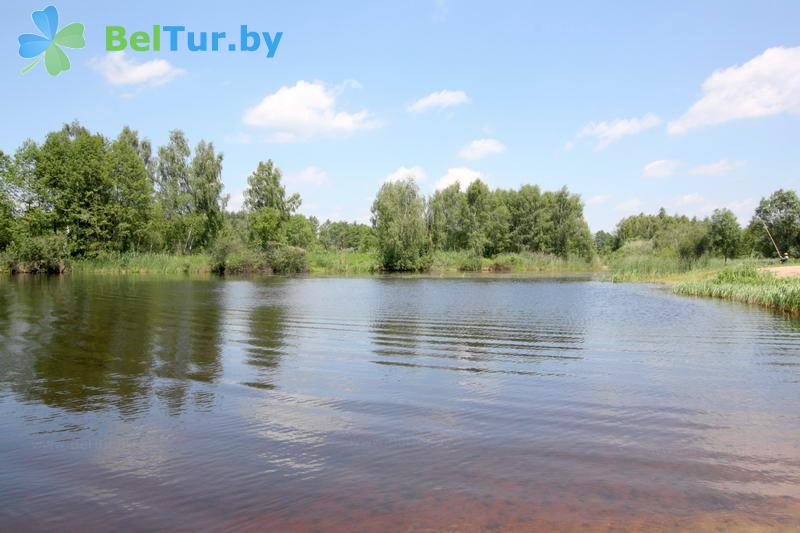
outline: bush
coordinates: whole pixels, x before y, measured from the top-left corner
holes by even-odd
[[[259,272],[271,272],[267,255],[250,247],[232,232],[226,229],[219,235],[211,249],[211,271],[221,274],[237,274]]]
[[[53,234],[44,236],[24,237],[14,241],[7,249],[6,258],[9,270],[13,273],[61,273],[66,270],[67,246],[66,236],[60,234]]]
[[[308,272],[308,260],[304,249],[292,246],[276,245],[268,250],[267,255],[268,262],[273,272],[281,274],[294,274]]]
[[[458,271],[469,272],[478,272],[482,270],[482,258],[476,254],[471,254],[466,256],[459,262],[458,267]]]

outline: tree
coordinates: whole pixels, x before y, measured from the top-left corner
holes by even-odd
[[[602,230],[600,230],[595,233],[594,238],[595,247],[597,252],[602,255],[610,254],[615,248],[615,238],[612,234]]]
[[[111,146],[109,152],[110,163],[109,168],[112,191],[111,213],[114,221],[111,244],[113,248],[119,251],[137,250],[148,240],[146,228],[151,215],[153,190],[151,179],[147,172],[145,165],[130,136],[130,131],[124,130]]]
[[[444,250],[456,250],[466,248],[468,240],[467,229],[468,208],[466,195],[460,190],[460,186],[457,182],[441,190],[436,191],[428,204],[427,221],[432,243],[434,248]]]
[[[769,229],[774,240],[782,253],[788,252],[793,256],[800,256],[800,199],[794,191],[780,189],[768,197],[761,199],[749,227],[755,240],[756,249],[766,256],[771,257],[777,254],[765,227]]]
[[[739,250],[741,239],[741,229],[737,219],[733,212],[727,209],[716,209],[711,217],[711,223],[709,236],[711,249],[725,258],[725,260],[735,257]]]
[[[275,209],[283,213],[286,218],[297,210],[301,203],[300,196],[296,193],[286,199],[285,189],[281,182],[282,176],[280,169],[273,164],[271,159],[265,163],[260,161],[257,168],[248,178],[248,187],[245,193],[245,207],[252,211],[257,211],[265,207]]]
[[[194,156],[191,162],[190,172],[189,191],[191,198],[192,213],[199,219],[199,225],[194,242],[201,246],[207,246],[213,241],[222,226],[224,206],[227,199],[222,197],[223,184],[221,179],[223,155],[215,152],[213,144],[200,141],[196,147]]]
[[[307,249],[312,246],[316,240],[316,227],[312,220],[301,214],[294,214],[289,219],[286,225],[286,239],[288,245]]]
[[[157,197],[158,209],[163,220],[163,232],[165,244],[168,248],[178,252],[186,250],[187,236],[189,232],[187,215],[191,213],[192,208],[190,190],[190,179],[189,158],[191,154],[188,142],[183,132],[179,130],[174,130],[170,132],[168,144],[159,148],[158,153],[157,178]]]
[[[286,242],[286,225],[282,213],[278,209],[269,207],[263,207],[251,213],[250,214],[250,228],[251,240],[255,242],[257,246],[264,250],[270,248],[273,244]]]
[[[427,266],[429,246],[424,216],[425,209],[424,200],[420,195],[416,183],[411,179],[405,179],[400,181],[384,183],[377,195],[372,207],[372,222],[377,234],[378,248],[382,267],[387,270],[403,271],[420,270]]]
[[[11,242],[13,234],[14,215],[12,198],[9,191],[12,186],[11,180],[12,164],[11,158],[0,150],[0,251],[4,250]]]

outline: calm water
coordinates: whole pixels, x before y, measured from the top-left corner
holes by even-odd
[[[569,529],[731,529],[800,527],[800,322],[737,304],[677,297],[655,287],[580,281],[421,278],[203,280],[111,277],[75,278],[0,279],[0,529],[231,529],[392,531],[396,530]]]

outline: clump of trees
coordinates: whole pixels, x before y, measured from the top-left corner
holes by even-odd
[[[778,190],[761,200],[748,226],[742,228],[733,212],[728,209],[717,209],[706,219],[690,218],[680,215],[668,215],[663,207],[656,215],[640,214],[623,218],[617,225],[613,233],[598,231],[594,237],[595,249],[602,255],[624,253],[626,249],[642,242],[648,242],[654,256],[665,258],[676,257],[686,262],[691,262],[708,255],[729,259],[746,256],[761,257],[777,257],[777,252],[770,233],[782,252],[797,258],[800,253],[800,199],[794,191]]]
[[[783,250],[794,256],[800,255],[800,199],[794,191],[780,190],[761,200],[750,224],[743,230],[731,210],[719,209],[706,220],[668,214],[663,208],[655,215],[640,214],[622,219],[612,233],[600,231],[592,235],[584,218],[581,198],[565,189],[543,192],[535,185],[493,190],[476,178],[464,190],[458,182],[426,198],[411,179],[383,184],[372,205],[371,225],[339,221],[320,221],[297,212],[302,204],[299,194],[287,194],[280,169],[270,160],[260,163],[249,177],[242,211],[228,213],[221,178],[223,157],[210,142],[200,140],[193,149],[183,131],[173,130],[166,144],[155,150],[149,141],[126,126],[114,140],[91,132],[76,122],[48,134],[42,143],[27,141],[12,155],[0,153],[0,250],[14,269],[32,271],[62,271],[69,258],[140,252],[190,254],[202,251],[211,253],[217,271],[269,270],[295,273],[307,269],[306,251],[313,248],[376,253],[380,268],[387,270],[421,270],[431,265],[433,252],[459,252],[473,268],[480,268],[482,258],[524,252],[591,260],[595,254],[614,255],[642,242],[655,257],[673,257],[689,262],[711,254],[728,259],[745,255],[775,256],[767,227]]]

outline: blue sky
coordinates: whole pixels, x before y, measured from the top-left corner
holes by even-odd
[[[86,48],[66,50],[73,68],[53,78],[41,66],[21,77],[19,73],[30,61],[18,56],[17,35],[37,32],[30,16],[49,2],[6,1],[0,21],[3,36],[0,149],[12,153],[25,138],[41,140],[46,132],[76,118],[92,130],[114,137],[125,124],[161,145],[172,128],[184,129],[193,143],[206,138],[225,154],[223,178],[232,205],[238,204],[248,176],[260,160],[272,159],[283,169],[289,191],[303,194],[302,212],[324,218],[367,221],[372,198],[382,182],[392,176],[413,174],[426,194],[453,180],[467,181],[478,175],[492,187],[514,187],[530,182],[551,190],[565,185],[583,197],[591,229],[611,229],[622,215],[665,207],[670,211],[704,216],[717,207],[730,207],[746,222],[759,199],[778,188],[797,188],[800,178],[800,3],[796,2],[514,2],[438,0],[386,1],[156,2],[148,0],[127,3],[63,0],[57,2],[61,25],[79,21],[86,25]],[[188,31],[226,31],[237,42],[239,27],[284,34],[272,60],[263,52],[188,52],[182,38],[179,51],[105,53],[104,27],[121,24],[130,32],[150,29],[153,24],[186,26]]]

